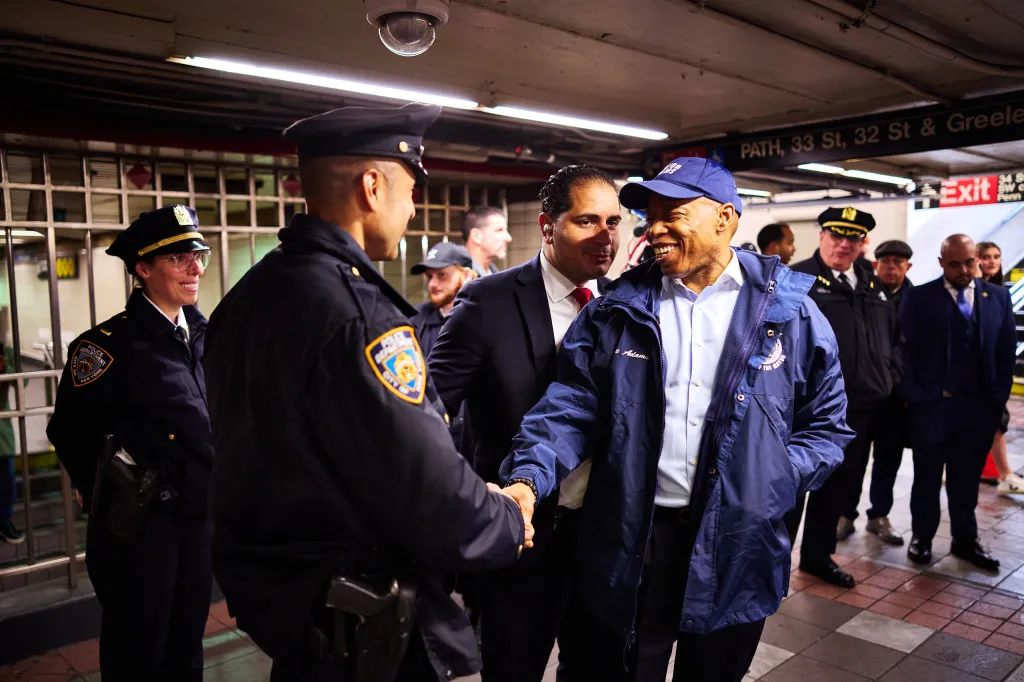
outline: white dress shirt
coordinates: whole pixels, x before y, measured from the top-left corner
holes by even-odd
[[[665,434],[659,462],[655,505],[678,508],[689,504],[706,414],[711,404],[717,370],[744,276],[737,257],[733,252],[729,264],[713,285],[705,288],[698,296],[676,279],[664,278],[660,310],[660,322],[666,365],[665,397],[666,401]]]
[[[841,274],[847,275],[846,276],[852,289],[856,290],[858,282],[854,267],[851,264],[850,268],[845,271],[840,271],[832,269],[834,280],[838,282]]]
[[[973,278],[964,290],[965,299],[973,313],[975,298],[975,290],[976,284]],[[954,303],[956,303],[959,291],[948,281],[944,277],[943,282],[948,293],[952,296]]]
[[[554,339],[556,348],[560,348],[563,339],[570,325],[580,311],[579,305],[570,293],[576,289],[575,285],[552,265],[541,250],[540,259],[542,277],[548,301]],[[559,497],[559,505],[572,509],[581,507],[589,479],[591,463],[588,459],[567,476],[561,483]],[[600,296],[596,280],[591,280],[584,285],[588,288],[596,299]]]
[[[189,330],[184,315],[183,308],[179,307],[176,319],[171,319],[143,292],[144,298],[164,317],[174,326],[182,328],[187,341],[189,338]]]

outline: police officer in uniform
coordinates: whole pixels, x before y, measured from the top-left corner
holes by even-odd
[[[876,223],[872,215],[852,207],[826,209],[818,218],[821,229],[818,249],[811,258],[792,266],[795,271],[810,274],[818,278],[809,295],[831,324],[837,338],[840,362],[848,397],[847,424],[857,435],[845,450],[843,463],[820,489],[810,494],[801,550],[800,569],[831,584],[848,588],[855,585],[854,578],[838,567],[831,558],[838,539],[843,539],[853,532],[852,520],[840,518],[851,496],[855,493],[863,459],[867,457],[873,424],[881,407],[899,383],[899,336],[896,309],[888,298],[883,285],[870,267],[857,262],[863,242]],[[803,498],[786,519],[791,541],[794,545],[804,506]]]
[[[514,563],[533,533],[515,502],[477,477],[455,448],[447,430],[448,418],[432,385],[410,317],[416,312],[380,275],[373,261],[394,260],[408,222],[414,215],[413,190],[427,180],[421,161],[421,137],[439,114],[439,107],[413,104],[398,108],[343,108],[297,122],[284,135],[297,143],[300,174],[309,213],[296,215],[279,234],[281,242],[235,285],[212,316],[207,356],[211,413],[217,455],[211,491],[215,574],[239,626],[274,659],[272,680],[402,680],[450,679],[474,673],[481,667],[474,634],[464,613],[445,591],[443,571],[489,569]],[[415,619],[392,617],[401,599],[389,599],[396,589],[404,596],[415,590]],[[363,655],[366,646],[382,655]]]
[[[203,675],[203,637],[211,599],[211,528],[207,516],[207,494],[213,451],[202,360],[207,321],[197,309],[198,287],[211,254],[199,230],[194,210],[185,206],[171,206],[144,213],[116,238],[106,253],[121,258],[139,285],[130,296],[125,311],[83,334],[69,345],[71,356],[63,373],[47,435],[89,510],[87,568],[102,610],[100,662],[104,682],[151,680],[201,680]]]

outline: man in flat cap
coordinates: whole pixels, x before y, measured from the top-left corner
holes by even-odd
[[[46,433],[89,511],[87,565],[102,611],[100,662],[103,680],[202,680],[203,671],[203,637],[211,600],[211,528],[207,515],[207,488],[214,456],[202,363],[207,322],[194,305],[210,254],[192,208],[178,205],[144,213],[116,238],[106,253],[121,258],[137,283],[124,311],[73,340]]]
[[[272,680],[381,679],[446,679],[473,674],[480,666],[474,634],[463,612],[443,588],[443,571],[485,569],[514,563],[533,532],[514,500],[488,489],[453,446],[447,427],[448,419],[427,374],[421,346],[411,322],[415,309],[390,287],[373,263],[395,259],[408,222],[414,215],[413,190],[427,180],[421,159],[423,134],[439,115],[439,107],[412,104],[399,108],[343,108],[297,122],[284,132],[298,147],[299,167],[308,213],[296,215],[279,234],[281,245],[262,259],[232,289],[212,316],[208,349],[209,396],[216,454],[211,494],[215,575],[239,624],[274,661]]]
[[[864,238],[876,226],[872,215],[853,207],[827,209],[817,217],[821,228],[818,248],[811,258],[794,265],[793,269],[816,277],[810,296],[829,321],[838,341],[839,355],[848,401],[846,421],[857,437],[846,448],[842,465],[819,490],[810,495],[801,548],[800,569],[833,585],[849,588],[855,585],[855,578],[839,568],[830,556],[835,553],[837,540],[846,539],[853,531],[853,519],[843,515],[858,487],[856,479],[868,450],[873,425],[879,410],[899,383],[899,338],[896,308],[889,299],[884,286],[871,269],[856,263]],[[802,497],[787,519],[794,545],[805,503]]]
[[[892,527],[888,517],[893,505],[893,491],[904,449],[909,446],[907,431],[907,413],[901,385],[895,383],[889,397],[877,412],[866,451],[871,453],[872,476],[869,494],[871,506],[867,511],[866,530],[890,545],[901,546],[905,543],[902,535]],[[913,252],[909,245],[899,240],[889,240],[879,245],[875,250],[874,270],[885,289],[886,295],[898,312],[904,292],[914,286],[907,277]],[[857,517],[869,457],[865,454],[841,515],[851,520]]]
[[[696,682],[741,682],[754,656],[766,618],[777,610],[789,586],[790,544],[783,516],[806,490],[816,488],[841,461],[843,447],[852,437],[844,422],[845,400],[834,335],[807,295],[815,278],[793,272],[777,259],[730,247],[742,206],[732,175],[713,161],[683,157],[672,162],[652,181],[627,184],[619,193],[623,207],[647,210],[648,234],[656,258],[626,272],[579,314],[566,333],[558,359],[557,378],[524,420],[501,471],[517,496],[543,499],[585,461],[593,465],[578,522],[575,597],[580,615],[574,622],[588,645],[577,680],[663,682],[675,646],[674,679]]]

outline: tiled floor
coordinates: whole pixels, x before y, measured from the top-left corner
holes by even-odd
[[[768,619],[760,647],[744,682],[856,682],[875,679],[884,682],[1024,682],[1024,512],[1024,498],[997,497],[994,486],[982,485],[978,510],[981,539],[1004,564],[998,573],[983,573],[949,554],[949,525],[943,521],[932,548],[936,561],[924,571],[906,559],[906,548],[890,548],[863,531],[863,518],[858,520],[858,532],[840,544],[835,559],[860,583],[851,590],[836,589],[794,569],[790,593],[777,614]],[[268,679],[270,663],[227,614],[224,603],[213,605],[207,627],[205,653],[207,682],[262,682]],[[0,682],[38,682],[98,681],[98,643],[90,640],[0,669]],[[913,474],[909,450],[905,455],[895,489],[896,504],[889,520],[910,541],[909,497]],[[1024,400],[1011,403],[1013,420],[1009,443],[1011,465],[1018,471],[1024,466]],[[555,682],[554,655],[544,682]],[[862,510],[866,509],[868,484],[865,480]]]

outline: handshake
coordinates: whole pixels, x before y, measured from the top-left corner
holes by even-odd
[[[523,515],[525,531],[524,547],[529,548],[533,546],[534,528],[532,524],[532,518],[536,501],[534,494],[530,487],[522,483],[516,483],[503,489],[492,483],[487,483],[487,490],[507,496],[515,502]]]

